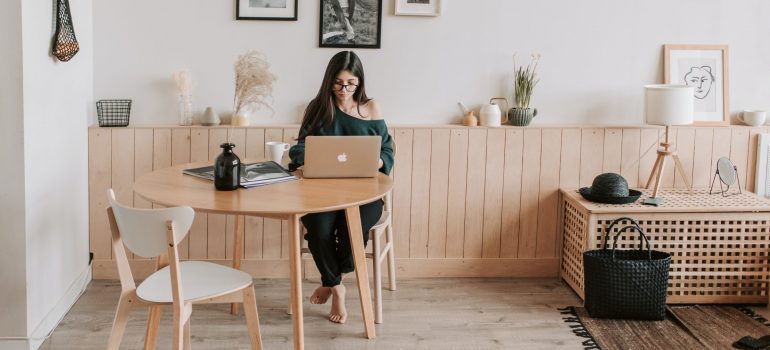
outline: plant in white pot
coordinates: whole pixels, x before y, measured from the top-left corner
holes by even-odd
[[[256,51],[250,51],[239,57],[234,66],[235,74],[235,86],[232,125],[237,126],[244,126],[249,124],[249,119],[247,114],[249,110],[254,110],[264,107],[274,112],[269,102],[273,98],[272,94],[273,90],[273,83],[278,79],[269,70],[270,66],[264,55]]]
[[[537,109],[529,107],[530,100],[535,86],[539,81],[536,71],[541,55],[538,53],[532,53],[530,62],[526,67],[522,66],[516,66],[516,59],[514,53],[514,107],[510,109],[508,116],[510,125],[525,126],[529,125],[533,117],[537,116]]]

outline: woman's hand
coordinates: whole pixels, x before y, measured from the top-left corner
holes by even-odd
[[[378,169],[383,167],[384,163],[382,159],[380,157],[379,162]]]

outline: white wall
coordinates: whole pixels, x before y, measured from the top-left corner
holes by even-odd
[[[23,128],[21,27],[21,0],[3,2],[0,6],[0,51],[0,89],[0,154],[0,161],[4,169],[0,173],[0,239],[0,301],[0,338],[17,337],[24,337],[27,331],[26,316],[26,287],[25,214],[24,177]],[[21,341],[0,341],[0,347],[8,348],[21,346]]]
[[[90,277],[87,198],[88,158],[87,139],[88,111],[93,99],[93,62],[92,5],[90,0],[71,1],[72,15],[81,50],[69,63],[58,62],[49,54],[54,29],[53,2],[13,0],[5,3],[1,12],[3,50],[1,54],[3,74],[2,85],[2,148],[4,171],[0,174],[3,245],[15,251],[0,254],[3,264],[3,288],[12,289],[11,300],[3,299],[0,308],[13,307],[0,315],[0,348],[18,347],[21,339],[25,348],[36,349],[76,300]],[[9,318],[13,318],[9,335],[5,334]],[[5,282],[7,269],[14,279]]]
[[[438,18],[393,16],[393,0],[383,0],[382,49],[358,49],[366,68],[369,94],[382,102],[387,119],[393,123],[446,123],[460,120],[456,100],[477,106],[493,96],[512,95],[512,53],[527,57],[532,51],[544,54],[539,71],[541,79],[531,102],[541,113],[534,123],[642,123],[643,84],[662,82],[662,45],[668,43],[728,44],[730,48],[731,110],[770,107],[770,86],[761,78],[770,75],[770,44],[766,37],[770,30],[770,3],[762,0],[727,1],[605,0],[565,1],[487,0],[444,0],[444,13]],[[262,50],[268,57],[279,80],[274,94],[276,115],[269,119],[267,111],[251,120],[261,123],[296,122],[308,100],[315,96],[326,62],[338,49],[317,48],[319,1],[299,1],[299,21],[234,21],[234,1],[182,0],[151,1],[102,0],[95,3],[95,98],[127,97],[134,99],[132,122],[139,124],[176,123],[174,91],[170,73],[188,67],[199,84],[193,93],[196,113],[211,104],[222,114],[231,110],[233,83],[232,65],[237,55],[250,49]]]

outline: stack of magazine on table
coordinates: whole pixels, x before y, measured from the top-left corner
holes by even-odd
[[[295,180],[298,178],[291,174],[285,169],[277,163],[270,161],[251,163],[242,163],[240,174],[240,187],[248,188]],[[198,168],[184,169],[183,173],[189,175],[198,177],[214,181],[214,166],[207,166]]]

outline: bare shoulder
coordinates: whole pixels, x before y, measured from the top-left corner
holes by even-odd
[[[367,102],[364,106],[366,107],[368,116],[369,116],[371,120],[376,120],[383,119],[383,115],[379,104],[376,100],[372,99]]]

